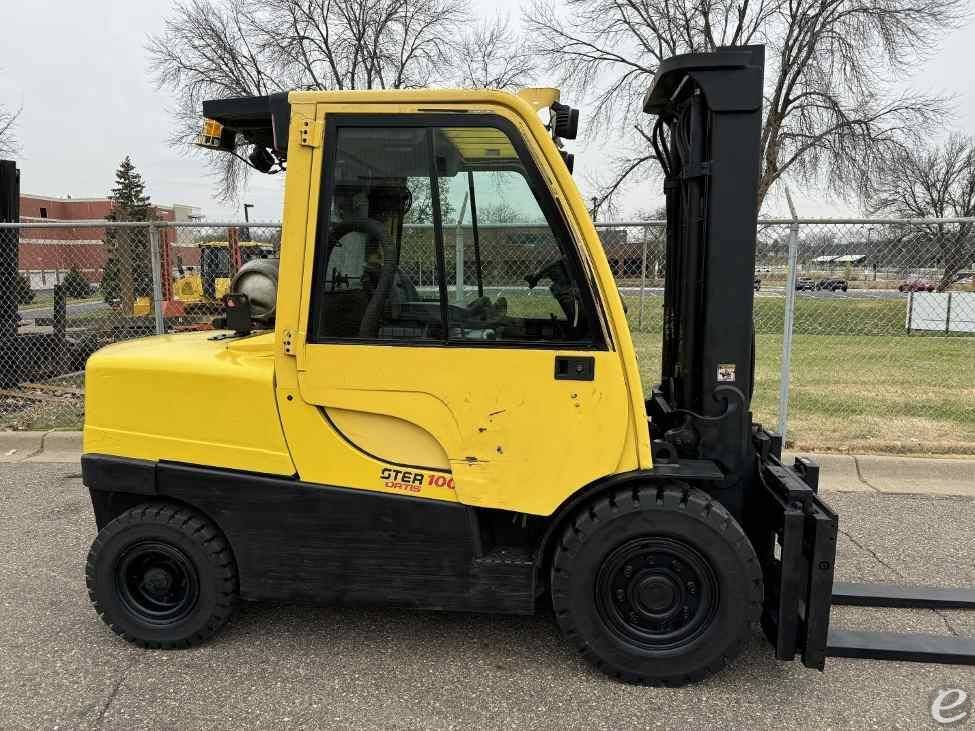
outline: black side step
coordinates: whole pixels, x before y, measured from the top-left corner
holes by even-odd
[[[903,586],[887,584],[871,584],[840,582],[833,582],[832,605],[902,608],[975,609],[975,590],[969,589],[914,586]]]
[[[975,665],[975,639],[940,635],[839,630],[829,630],[826,654],[831,657],[886,660],[967,665]]]

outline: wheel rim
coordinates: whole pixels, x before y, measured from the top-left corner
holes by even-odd
[[[684,646],[703,634],[717,614],[719,591],[714,571],[709,562],[689,544],[671,538],[653,537],[630,541],[615,549],[602,563],[596,579],[596,604],[601,619],[616,635],[628,642],[649,650],[664,651]]]
[[[156,625],[171,625],[185,618],[195,607],[199,597],[199,581],[197,572],[190,558],[180,549],[170,544],[154,541],[141,541],[127,548],[117,562],[115,578],[117,593],[126,609],[143,622]]]

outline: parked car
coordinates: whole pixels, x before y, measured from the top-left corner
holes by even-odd
[[[816,282],[808,277],[798,277],[795,286],[796,291],[801,291],[805,290],[812,291],[816,290]]]
[[[758,292],[761,288],[761,278],[755,275],[754,280],[754,291]]]
[[[846,280],[842,278],[827,278],[819,280],[816,286],[816,290],[826,290],[834,292],[839,291],[847,292],[848,288],[848,284]]]
[[[930,280],[918,279],[910,279],[902,283],[897,289],[901,292],[933,292],[936,288],[936,284]]]

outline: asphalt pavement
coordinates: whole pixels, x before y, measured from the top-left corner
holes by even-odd
[[[606,678],[572,653],[547,616],[523,617],[261,604],[244,607],[231,625],[207,645],[188,651],[145,651],[124,643],[99,621],[89,605],[82,576],[86,552],[96,530],[76,464],[24,463],[0,464],[0,728],[213,728],[319,726],[346,728],[707,728],[936,727],[929,714],[930,694],[940,687],[958,687],[975,696],[975,668],[830,659],[825,674],[775,660],[758,633],[736,664],[701,684],[679,689],[631,687]],[[825,494],[841,515],[838,579],[975,586],[975,498],[846,492]],[[836,608],[834,626],[975,635],[975,612]]]

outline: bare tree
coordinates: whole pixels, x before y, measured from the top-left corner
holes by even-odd
[[[927,145],[920,143],[902,147],[884,158],[878,158],[864,182],[863,193],[870,211],[906,217],[963,218],[975,216],[975,138],[954,133],[941,145]],[[958,272],[975,260],[975,227],[968,223],[956,224],[936,224],[920,229],[915,240],[901,244],[933,252],[943,271],[938,287],[942,291],[952,284]]]
[[[256,36],[262,32],[246,0],[219,0],[213,3],[202,0],[190,0],[175,5],[160,34],[149,37],[146,45],[157,87],[173,92],[176,104],[171,111],[174,118],[174,131],[170,140],[171,144],[207,157],[218,183],[220,198],[231,199],[236,197],[249,169],[239,157],[189,147],[200,128],[202,102],[207,99],[269,94],[287,88],[287,82],[272,73],[272,65],[256,43]]]
[[[464,5],[460,0],[188,0],[175,6],[161,33],[149,38],[147,45],[157,86],[174,94],[176,127],[172,142],[186,144],[197,133],[202,100],[213,98],[259,95],[294,89],[337,89],[410,88],[430,85],[449,78],[450,62],[465,14]],[[241,158],[217,153],[211,157],[223,198],[235,198],[245,169]]]
[[[649,133],[640,109],[642,99],[661,60],[677,53],[709,51],[721,46],[765,43],[768,55],[761,151],[762,163],[757,204],[760,208],[772,185],[787,172],[803,179],[827,182],[833,190],[853,189],[872,160],[885,154],[894,143],[942,117],[944,101],[924,95],[888,93],[887,81],[906,70],[964,15],[965,0],[613,0],[566,0],[563,12],[550,3],[554,0],[535,0],[524,15],[528,34],[537,39],[535,53],[566,85],[591,97],[596,113],[596,129],[608,126],[625,133],[633,152],[620,159],[601,196],[611,197],[629,177],[646,175],[651,159]]]
[[[14,133],[16,123],[21,110],[9,111],[5,106],[0,106],[0,158],[11,157],[15,155],[19,150],[19,146]]]
[[[513,224],[516,223],[527,224],[526,216],[508,202],[502,199],[480,207],[478,211],[478,221],[482,223]]]
[[[260,36],[259,45],[279,73],[296,81],[299,88],[327,89],[417,88],[441,79],[441,69],[448,64],[453,44],[465,15],[464,4],[458,0],[271,0],[252,7],[252,12],[265,30]]]
[[[534,61],[527,49],[525,40],[511,29],[509,17],[499,14],[492,21],[484,20],[473,25],[472,29],[459,42],[457,52],[458,82],[461,87],[500,89],[514,89],[529,85],[534,71]]]

